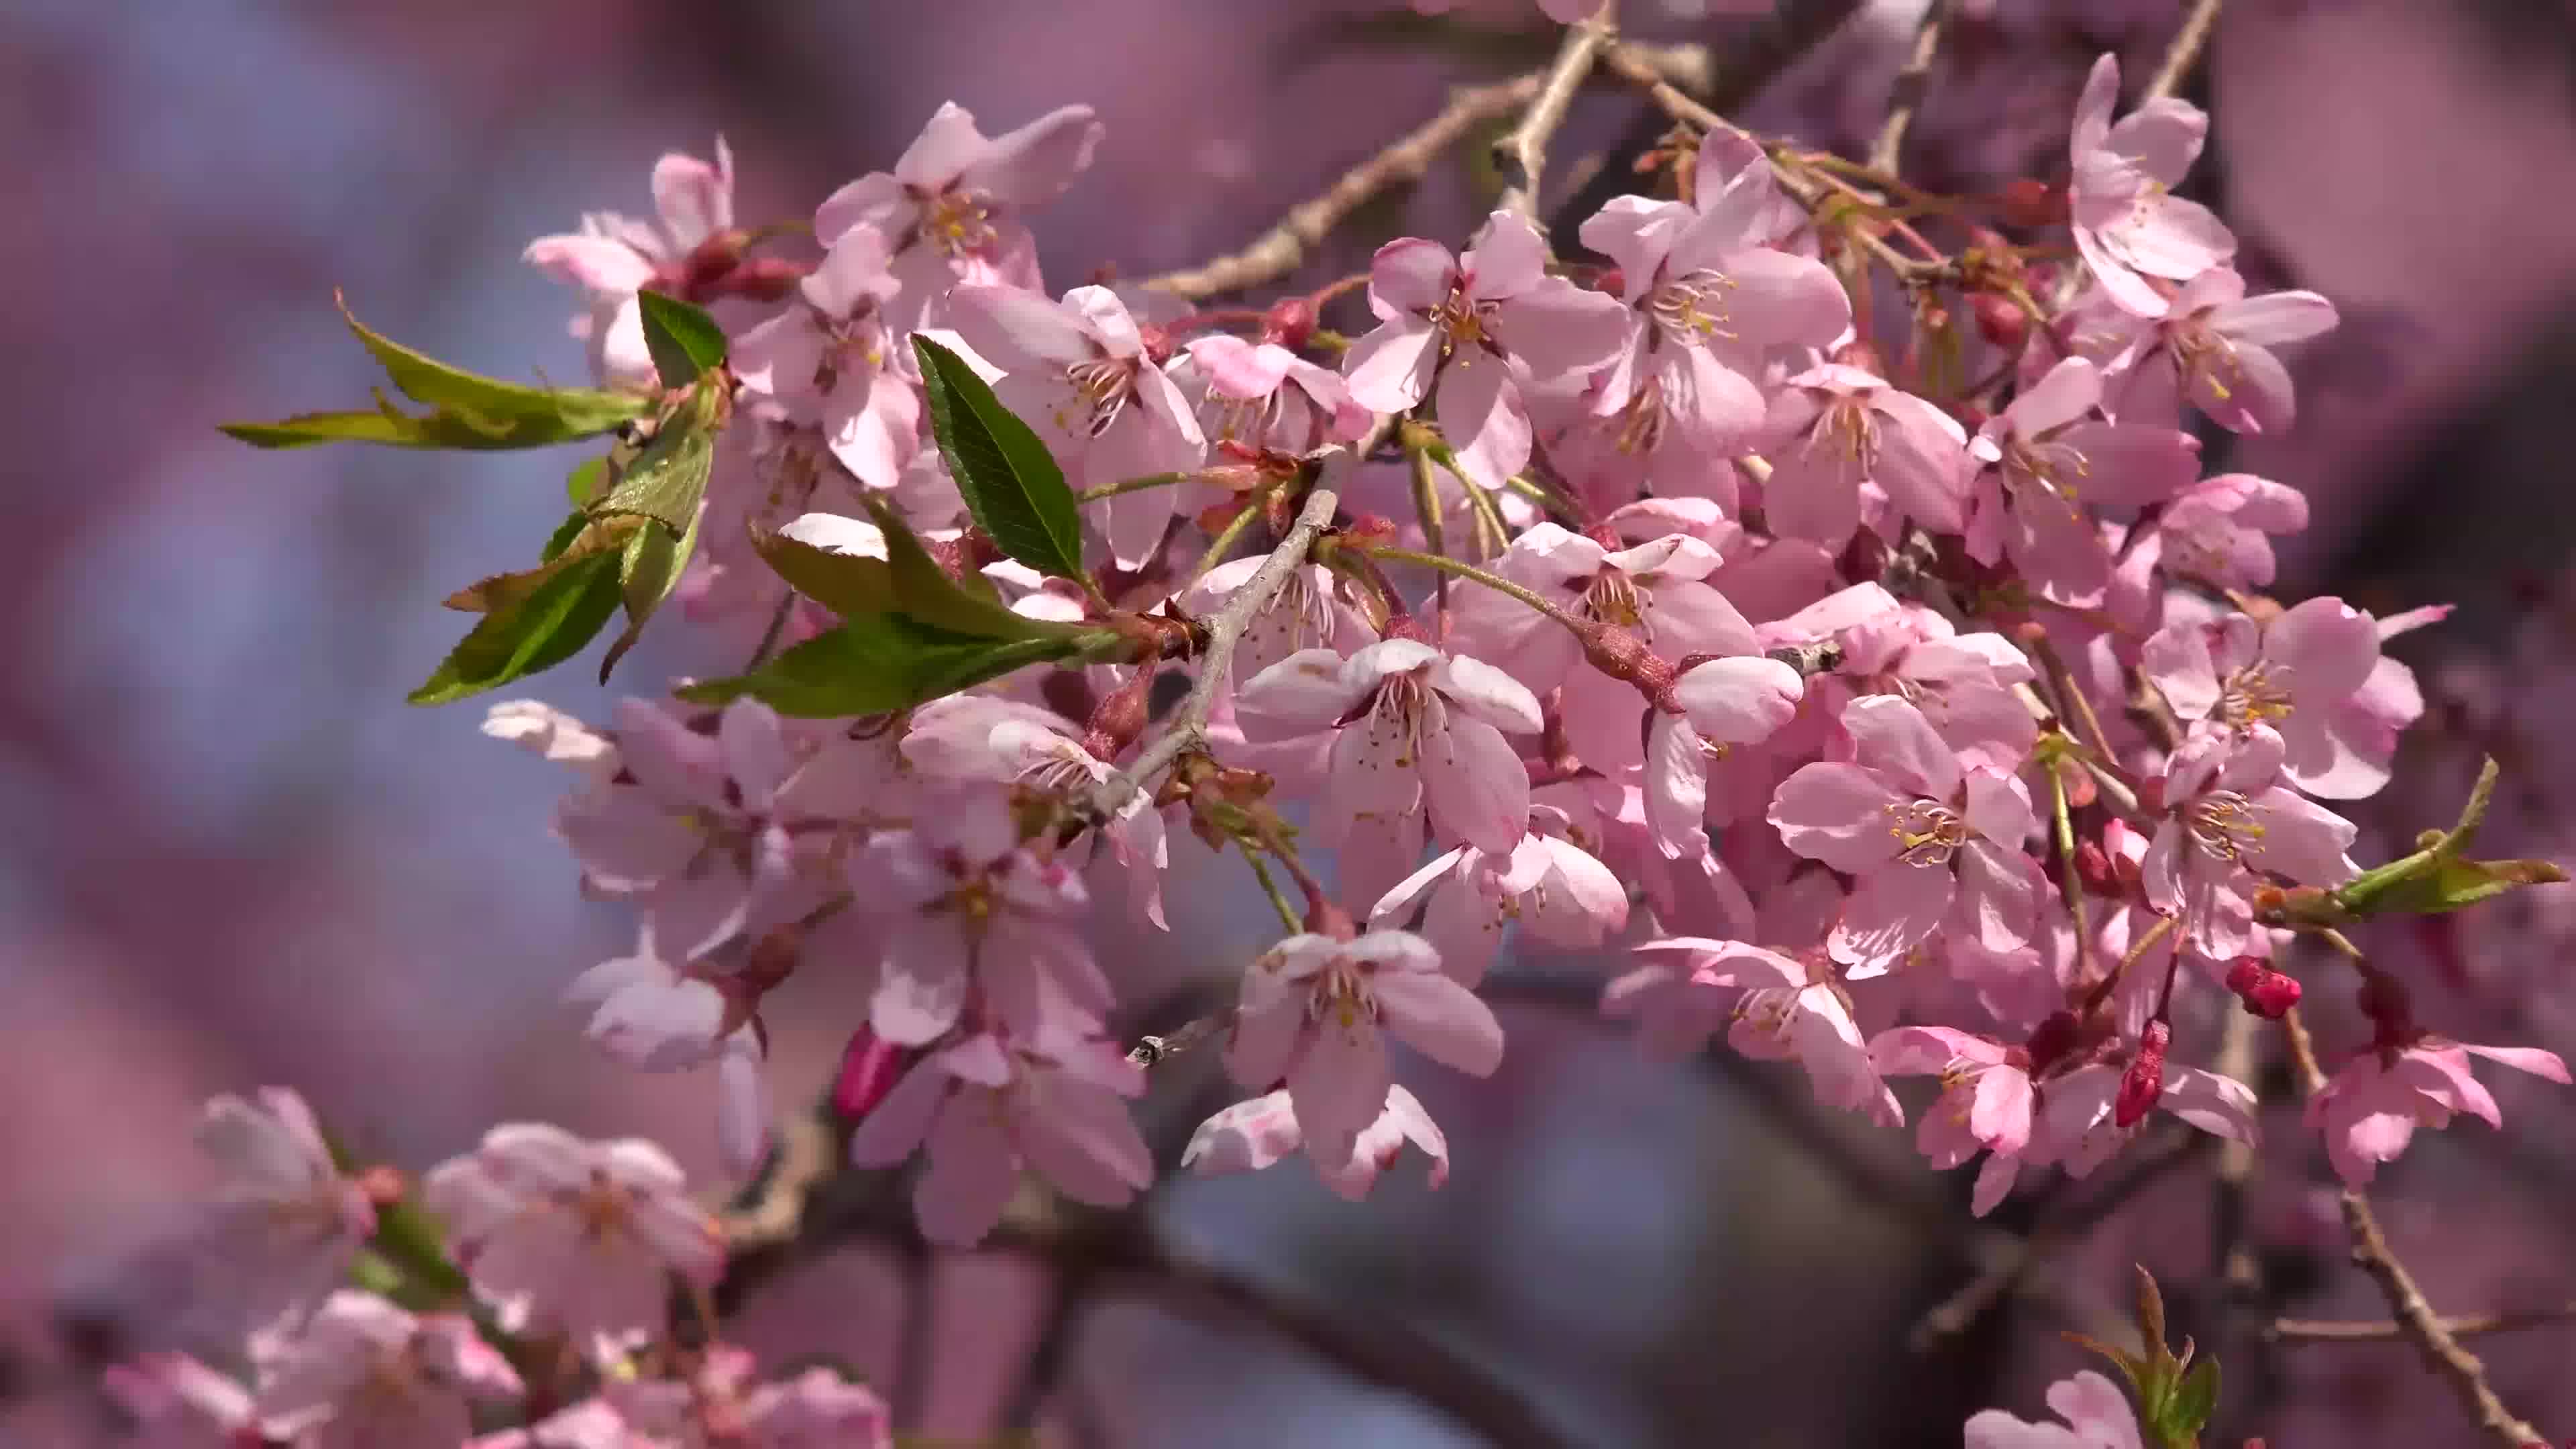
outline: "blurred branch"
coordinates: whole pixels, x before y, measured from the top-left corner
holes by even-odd
[[[1929,73],[1956,0],[1931,0],[1919,25],[1908,60],[1895,79],[1891,91],[1890,111],[1869,153],[1867,165],[1892,176],[1900,174],[1899,161],[1903,140],[1925,95]]]
[[[2347,1185],[2340,1194],[2342,1212],[2352,1244],[2352,1260],[2370,1276],[2390,1306],[2400,1336],[2416,1344],[2430,1369],[2449,1383],[2483,1430],[2504,1449],[2520,1449],[2543,1440],[2539,1431],[2507,1410],[2487,1382],[2483,1362],[2459,1343],[2447,1321],[2434,1313],[2416,1282],[2389,1245],[2365,1194]],[[2327,1085],[2310,1039],[2295,1007],[2281,1018],[2290,1056],[2304,1090],[2312,1098]]]
[[[1599,52],[1615,33],[1616,0],[1607,0],[1593,17],[1570,27],[1538,93],[1516,127],[1494,145],[1493,156],[1507,183],[1495,208],[1535,220],[1548,144],[1564,119],[1576,91],[1592,71]]]
[[[2392,1320],[2358,1321],[2284,1319],[2275,1319],[2264,1332],[2267,1339],[2284,1342],[2343,1342],[2382,1341],[2407,1336],[2409,1326]],[[2576,1323],[2576,1300],[2562,1305],[2440,1318],[2438,1322],[2454,1339]]]
[[[2173,96],[2204,49],[2220,12],[2224,0],[2197,0],[2140,98],[2140,104]]]

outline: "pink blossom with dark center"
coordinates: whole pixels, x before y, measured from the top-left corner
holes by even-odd
[[[1992,565],[2006,560],[2051,598],[2070,603],[2096,599],[2111,580],[2111,559],[2092,510],[2099,505],[2127,508],[2163,502],[2192,481],[2198,468],[2198,442],[2168,426],[2103,422],[2090,416],[2101,396],[2101,372],[2081,357],[2062,361],[1982,428],[1969,451],[1980,465],[1965,531],[1967,548],[1977,562]]]
[[[2098,284],[2119,304],[2143,316],[2162,315],[2166,300],[2149,278],[2181,283],[2231,259],[2237,246],[2233,234],[2206,207],[2170,194],[2199,153],[2207,133],[2208,115],[2189,103],[2168,96],[2149,102],[2115,124],[2110,120],[2121,80],[2116,55],[2105,54],[2095,64],[2078,104],[2071,133],[2069,202],[2075,243]]]
[[[454,1449],[472,1435],[472,1402],[516,1397],[523,1386],[505,1358],[478,1337],[472,1323],[459,1313],[416,1316],[373,1294],[345,1289],[332,1293],[310,1320],[290,1334],[254,1340],[253,1357],[259,1373],[254,1405],[261,1432],[304,1449]]]
[[[2379,1165],[2404,1153],[2418,1127],[2446,1128],[2456,1113],[2467,1112],[2500,1129],[2502,1112],[2491,1094],[2472,1074],[2470,1057],[2482,1057],[2566,1086],[2572,1080],[2563,1059],[2547,1050],[2470,1044],[2423,1036],[2399,1048],[2364,1050],[2335,1072],[2324,1088],[2308,1100],[2304,1124],[2323,1138],[2330,1161],[2345,1182],[2356,1187],[2369,1184]]]
[[[1968,476],[1965,432],[1955,420],[1930,403],[1856,367],[1828,363],[1795,375],[1771,398],[1762,430],[1764,455],[1773,469],[1763,488],[1764,515],[1775,533],[1839,549],[1863,520],[1862,487],[1869,484],[1885,495],[1900,518],[1909,518],[1936,532],[1958,533],[1963,526]]]
[[[2411,680],[2378,677],[2382,660],[2377,622],[2334,597],[2305,600],[2263,624],[2244,614],[2230,614],[2210,625],[2172,623],[2143,643],[2141,665],[2180,719],[2240,736],[2262,726],[2279,733],[2284,746],[2283,770],[2293,785],[2314,796],[2355,800],[2375,793],[2387,782],[2395,730],[2372,727],[2411,692]]]
[[[2298,884],[2331,885],[2351,877],[2358,869],[2346,854],[2358,827],[2279,785],[2284,748],[2279,734],[2259,725],[2243,735],[2196,734],[2169,760],[2163,780],[2164,811],[2141,865],[2142,883],[2147,899],[2158,911],[2179,917],[2187,940],[2208,956],[2224,959],[2246,953],[2251,931],[2253,872],[2277,873]]]
[[[819,425],[833,457],[867,488],[894,490],[918,445],[920,398],[908,376],[912,362],[896,350],[907,345],[886,320],[885,309],[901,288],[887,267],[892,256],[883,233],[867,225],[844,231],[814,270],[798,282],[798,295],[787,308],[750,329],[732,344],[730,362],[745,388],[773,399],[797,422]]]
[[[649,387],[658,375],[645,342],[637,293],[649,285],[676,291],[690,254],[734,225],[732,154],[721,137],[717,138],[713,164],[681,153],[666,154],[657,162],[650,181],[657,214],[650,222],[605,212],[585,214],[579,232],[546,236],[529,243],[523,259],[558,279],[580,287],[589,294],[590,310],[572,321],[571,333],[587,342],[595,374],[602,382]]]
[[[2222,265],[2191,278],[2158,317],[2127,318],[2129,338],[2112,356],[2094,358],[2105,368],[2104,408],[2114,418],[2150,425],[2178,423],[2183,397],[2220,426],[2242,435],[2286,432],[2295,420],[2295,390],[2288,370],[2272,349],[2318,336],[2335,328],[2340,317],[2331,302],[2315,292],[2298,290],[2248,297],[2242,276]]]
[[[1263,1169],[1300,1152],[1306,1143],[1289,1090],[1284,1089],[1219,1110],[1195,1130],[1182,1158],[1182,1167],[1212,1176]],[[1309,1153],[1307,1159],[1328,1188],[1350,1202],[1365,1199],[1382,1173],[1396,1164],[1408,1143],[1418,1146],[1428,1161],[1427,1184],[1437,1190],[1449,1176],[1449,1153],[1444,1134],[1410,1091],[1399,1085],[1390,1085],[1382,1112],[1357,1137],[1351,1159],[1336,1168]]]

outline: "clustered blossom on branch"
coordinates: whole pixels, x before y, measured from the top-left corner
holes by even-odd
[[[2306,522],[2290,489],[2204,466],[2194,422],[2257,433],[2294,416],[2281,347],[2333,326],[2333,307],[2309,293],[2248,297],[2224,223],[2176,194],[2207,118],[2165,97],[2113,122],[2119,71],[2105,57],[2077,107],[2063,233],[1981,238],[1984,260],[1945,282],[2024,315],[2014,344],[1941,368],[1877,330],[1866,245],[1893,233],[1871,206],[1818,207],[1819,168],[1721,128],[1672,158],[1673,197],[1620,196],[1578,227],[1598,262],[1554,255],[1526,215],[1498,210],[1465,242],[1388,240],[1364,276],[1260,312],[1200,312],[1147,286],[1044,287],[1030,218],[1088,166],[1102,127],[1074,106],[992,139],[950,104],[900,160],[822,202],[807,264],[767,255],[733,221],[731,154],[656,168],[657,225],[598,216],[528,255],[581,288],[601,382],[632,403],[617,453],[541,567],[460,594],[487,613],[437,697],[507,682],[558,641],[509,643],[518,603],[579,581],[641,625],[665,592],[760,644],[746,673],[620,703],[602,728],[521,699],[493,707],[485,729],[572,772],[555,824],[590,894],[633,907],[637,944],[573,984],[600,1048],[644,1071],[713,1064],[729,1165],[748,1175],[767,1147],[766,1032],[802,974],[858,983],[866,1005],[834,1103],[855,1166],[906,1169],[922,1234],[970,1246],[1004,1223],[1029,1176],[1075,1202],[1120,1208],[1167,1170],[1260,1171],[1293,1154],[1354,1199],[1416,1144],[1437,1187],[1451,1154],[1389,1042],[1471,1077],[1503,1063],[1507,939],[1624,953],[1601,998],[1655,1052],[1729,1048],[1800,1064],[1820,1101],[1901,1127],[1900,1077],[1938,1078],[1916,1133],[1936,1169],[1983,1157],[1972,1205],[1987,1214],[2033,1169],[2094,1172],[2157,1114],[2250,1143],[2255,1092],[2203,1067],[2227,1011],[2278,1017],[2337,970],[2291,948],[2383,909],[2449,910],[2457,843],[2366,875],[2341,804],[2379,791],[2423,698],[2382,641],[2430,615],[2378,619],[2334,598],[2273,602],[2271,538]],[[726,1248],[658,1148],[509,1125],[405,1191],[343,1178],[300,1102],[276,1093],[209,1116],[298,1302],[260,1337],[246,1406],[164,1363],[162,1401],[308,1444],[359,1443],[397,1402],[452,1443],[472,1397],[520,1390],[469,1321],[330,1287],[394,1207],[442,1219],[448,1297],[514,1346],[558,1340],[597,1370],[599,1394],[484,1444],[886,1441],[875,1398],[827,1373],[763,1382],[729,1349],[665,1354],[668,1303],[716,1281]],[[1250,963],[1200,962],[1228,999],[1200,1023],[1244,1093],[1160,1164],[1129,1113],[1163,1047],[1125,1049],[1144,983],[1085,941],[1102,911],[1154,933],[1227,854],[1249,864],[1284,932]],[[2351,1184],[2461,1110],[2499,1122],[2468,1053],[2566,1082],[2557,1056],[2435,1037],[2385,970],[2354,966],[2373,1032],[2308,1108]],[[1970,1443],[2140,1442],[2118,1391],[2086,1374],[2050,1392],[2070,1431],[1979,1415]],[[1370,331],[1319,328],[1317,301],[1365,283]],[[2056,314],[2035,302],[2070,244],[2091,284]]]

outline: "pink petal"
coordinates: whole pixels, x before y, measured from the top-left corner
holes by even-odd
[[[1540,285],[1546,277],[1547,245],[1529,220],[1511,212],[1493,211],[1476,245],[1460,257],[1461,270],[1468,275],[1467,295],[1473,300],[1490,302],[1515,297]]]
[[[958,187],[1019,206],[1036,205],[1059,197],[1088,165],[1105,129],[1088,105],[1067,105],[988,142],[958,176]]]
[[[1352,1156],[1358,1137],[1379,1115],[1391,1083],[1383,1040],[1376,1026],[1361,1022],[1345,1025],[1329,1016],[1316,1025],[1303,1055],[1288,1071],[1288,1090],[1311,1157],[1319,1163],[1345,1164]]]
[[[2253,800],[2253,810],[2265,832],[2246,854],[2258,869],[2276,871],[2302,884],[2333,885],[2355,875],[2358,869],[2345,853],[2357,835],[2357,826],[2318,805],[2278,788],[2264,791]]]
[[[1458,261],[1447,249],[1436,242],[1418,238],[1400,238],[1380,246],[1371,263],[1369,295],[1371,306],[1381,320],[1434,310],[1444,303],[1458,278]]]
[[[1093,357],[1093,338],[1066,308],[1042,296],[1013,287],[961,283],[949,291],[950,322],[967,345],[1008,375],[1031,371],[1054,373]]]
[[[1489,1007],[1469,989],[1445,973],[1434,971],[1382,971],[1372,976],[1370,991],[1380,1008],[1388,1030],[1435,1061],[1475,1076],[1489,1076],[1501,1062],[1504,1033]]]
[[[1891,814],[1902,802],[1875,774],[1855,765],[1821,761],[1804,765],[1780,784],[1766,816],[1790,850],[1849,874],[1868,873],[1894,858],[1900,847],[1889,823]]]
[[[1967,842],[1957,858],[1960,915],[1982,945],[1992,951],[2008,953],[2021,949],[2031,941],[2042,887],[2037,863],[2017,849],[1998,846],[1986,839]]]
[[[907,914],[889,920],[884,932],[885,954],[880,981],[872,1002],[871,1025],[878,1035],[898,1045],[921,1045],[937,1039],[956,1022],[967,994],[969,968],[966,944],[959,925],[949,918]]]
[[[2023,438],[2035,437],[2076,421],[2091,411],[2100,400],[2102,389],[2101,374],[2091,362],[2079,357],[2068,357],[2056,364],[2042,378],[2005,409],[2004,420]]]
[[[2461,1043],[2461,1049],[2470,1054],[2500,1063],[2563,1085],[2571,1084],[2570,1073],[2563,1060],[2556,1054],[2542,1049],[2495,1046]]]
[[[1946,804],[1961,789],[1962,775],[1956,755],[1912,704],[1894,695],[1873,695],[1854,698],[1843,710],[1840,723],[1853,740],[1855,762],[1895,786],[1913,790],[1918,796]]]
[[[1354,402],[1374,412],[1396,413],[1417,405],[1429,391],[1439,357],[1438,334],[1427,320],[1401,313],[1354,342],[1343,359],[1344,376]]]
[[[1834,958],[1857,968],[1887,963],[1932,934],[1949,908],[1957,881],[1946,865],[1912,865],[1891,860],[1861,875],[1827,944]]]
[[[1647,761],[1643,795],[1649,830],[1663,856],[1670,859],[1692,858],[1706,853],[1707,759],[1699,736],[1685,717],[1655,710],[1647,741]]]
[[[1795,669],[1778,661],[1756,657],[1732,657],[1705,661],[1682,673],[1674,686],[1674,696],[1698,733],[1723,744],[1754,744],[1768,738],[1795,715],[1804,685]]]
[[[1527,831],[1529,778],[1517,752],[1495,727],[1460,713],[1450,713],[1444,729],[1433,729],[1427,719],[1420,741],[1420,775],[1433,823],[1440,829],[1484,850],[1507,854]]]
[[[1473,485],[1498,491],[1529,462],[1534,434],[1532,423],[1505,361],[1473,349],[1455,352],[1439,383],[1433,407],[1443,434],[1455,450],[1460,473]]]
[[[2330,596],[2304,600],[2271,622],[2263,631],[2264,658],[2288,670],[2291,678],[2283,681],[2293,692],[2295,707],[2304,710],[2338,703],[2361,689],[2381,658],[2377,628],[2371,617]]]

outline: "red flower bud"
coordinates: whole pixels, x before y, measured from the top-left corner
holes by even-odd
[[[872,1029],[862,1026],[850,1037],[830,1096],[835,1113],[846,1122],[856,1122],[867,1116],[890,1093],[908,1063],[908,1051],[877,1036]]]
[[[2077,874],[2088,893],[2106,896],[2116,896],[2124,893],[2109,856],[2098,842],[2085,840],[2078,843],[2075,856]]]
[[[2238,996],[2248,1014],[2275,1021],[2299,1002],[2303,993],[2299,981],[2272,968],[2259,958],[2242,956],[2230,965],[2225,981],[2227,988]]]
[[[1262,336],[1264,341],[1273,342],[1292,350],[1303,348],[1310,339],[1317,324],[1317,309],[1309,298],[1301,296],[1282,297],[1273,303],[1264,315]]]
[[[2028,314],[2010,299],[1988,292],[1978,292],[1971,304],[1979,334],[1991,345],[2007,351],[2017,350],[2025,344],[2028,332]]]
[[[2127,1128],[2144,1119],[2161,1096],[2164,1078],[2164,1063],[2171,1033],[2170,1023],[2159,1018],[2147,1024],[2136,1054],[2122,1076],[2115,1097],[2114,1118],[2116,1127]]]
[[[2008,183],[2000,195],[2004,217],[2012,225],[2023,227],[2045,227],[2063,222],[2067,215],[2067,199],[2064,191],[2031,178],[2021,178]]]

